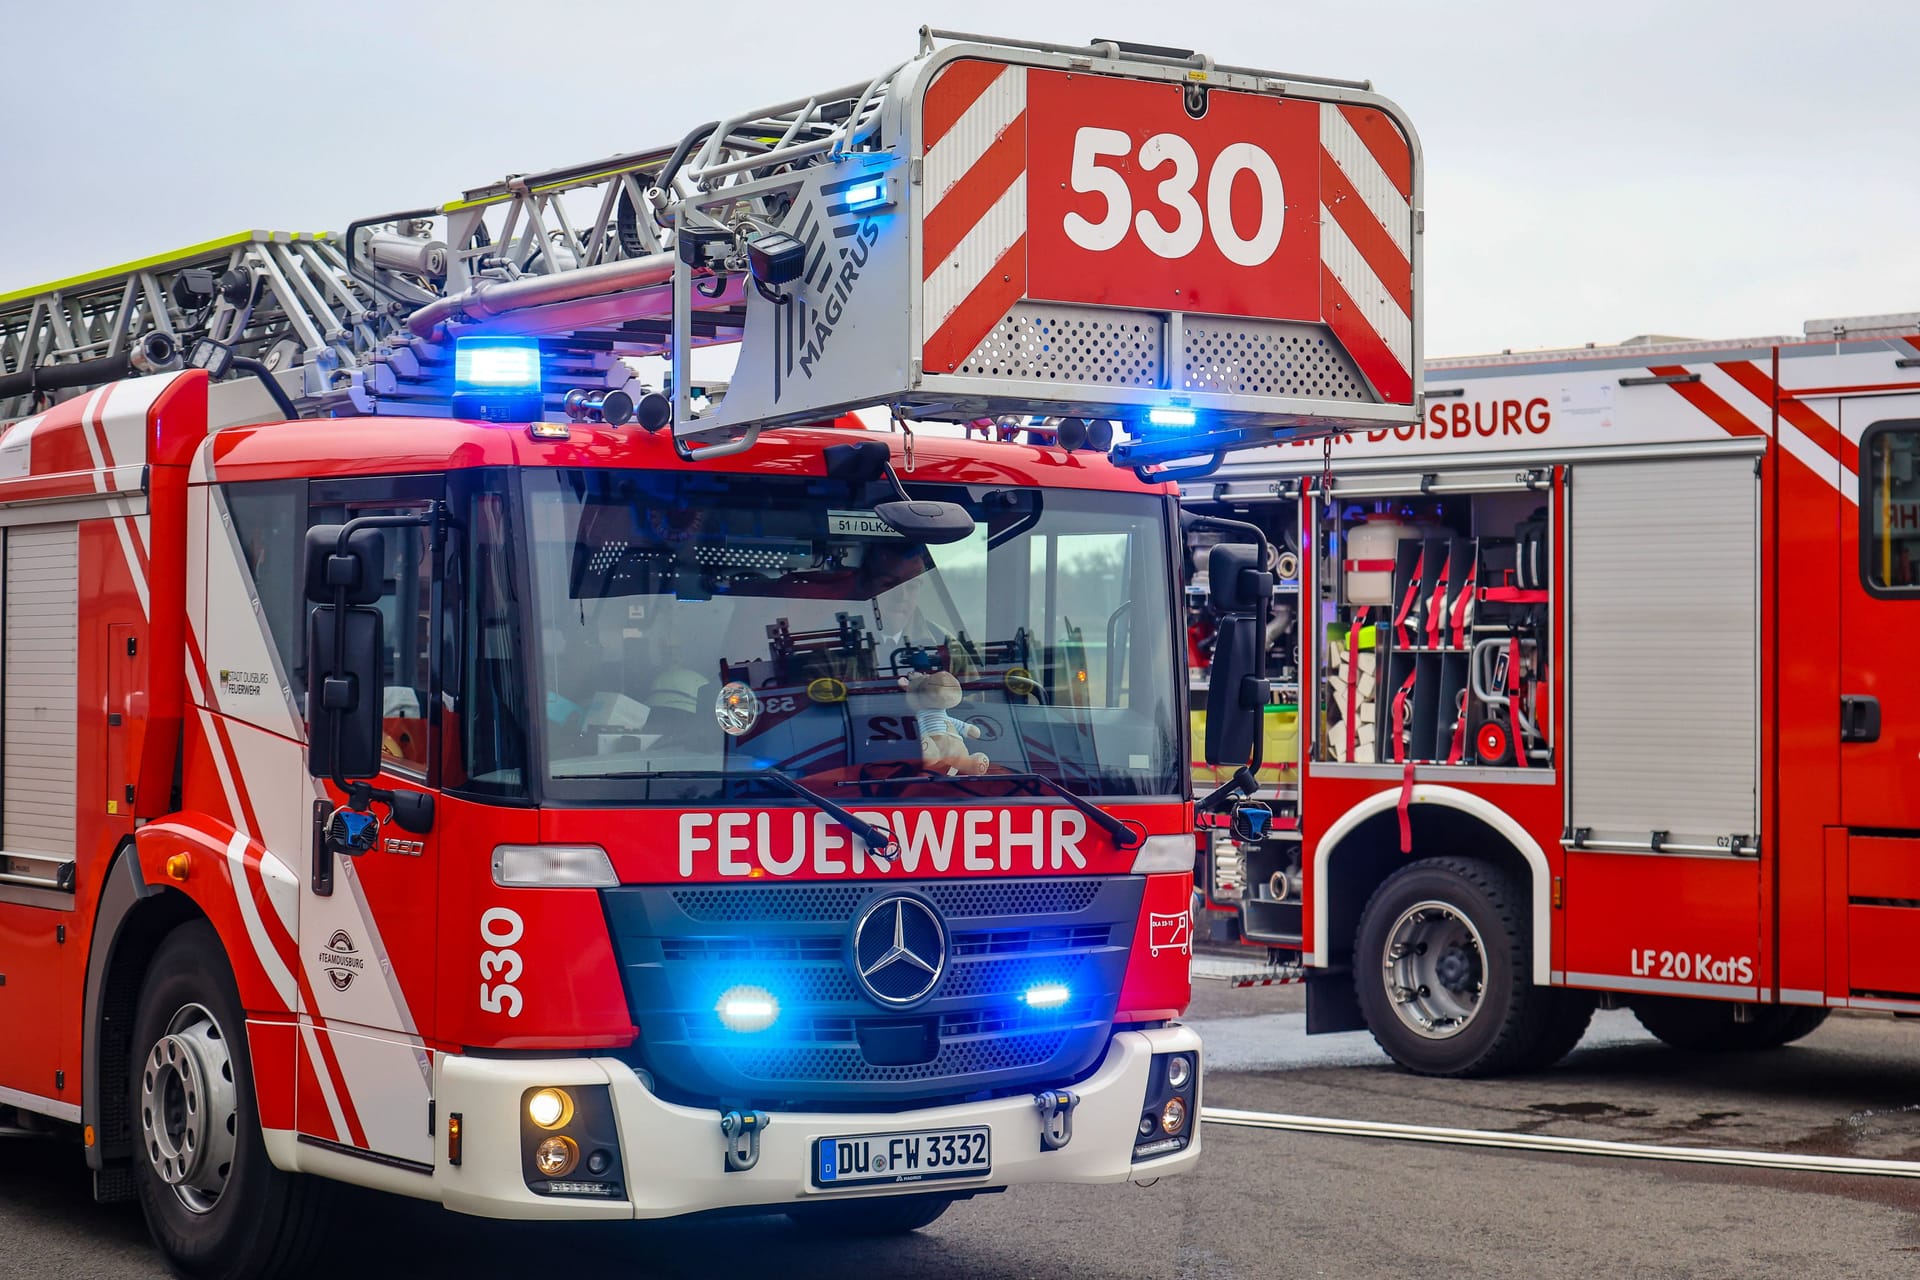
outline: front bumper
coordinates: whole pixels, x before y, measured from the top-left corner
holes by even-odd
[[[1071,1141],[1059,1150],[1042,1151],[1040,1113],[1030,1095],[906,1111],[837,1113],[775,1112],[761,1138],[758,1162],[747,1172],[724,1172],[726,1143],[716,1111],[675,1105],[653,1096],[629,1066],[613,1058],[496,1059],[450,1054],[435,1061],[437,1113],[461,1116],[463,1152],[459,1166],[450,1165],[444,1138],[437,1143],[435,1177],[441,1203],[458,1212],[509,1219],[658,1219],[716,1209],[764,1207],[772,1212],[814,1199],[941,1192],[961,1194],[1030,1183],[1113,1183],[1157,1178],[1188,1171],[1199,1157],[1198,1105],[1189,1121],[1191,1141],[1179,1152],[1135,1162],[1133,1152],[1154,1054],[1200,1053],[1199,1036],[1187,1027],[1115,1032],[1102,1065],[1072,1089],[1078,1096]],[[525,1091],[544,1086],[609,1087],[617,1124],[628,1199],[619,1201],[543,1195],[528,1188],[522,1170],[521,1113]],[[820,1137],[982,1125],[991,1128],[992,1171],[982,1178],[859,1190],[823,1191],[811,1187],[812,1142]]]

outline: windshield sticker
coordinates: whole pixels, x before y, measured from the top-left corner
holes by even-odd
[[[827,514],[827,532],[831,537],[878,537],[901,538],[905,536],[871,512],[829,510]]]

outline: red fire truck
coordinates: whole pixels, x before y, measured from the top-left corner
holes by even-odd
[[[1771,1047],[1807,1034],[1835,1008],[1920,1012],[1920,973],[1910,944],[1920,921],[1920,691],[1902,641],[1920,604],[1920,315],[1809,322],[1803,336],[1708,343],[1646,336],[1615,346],[1430,362],[1420,422],[1241,457],[1184,493],[1193,508],[1260,525],[1282,567],[1273,656],[1290,682],[1269,712],[1269,816],[1212,840],[1205,893],[1234,914],[1241,937],[1304,969],[1310,1032],[1368,1027],[1393,1059],[1418,1072],[1473,1075],[1550,1064],[1576,1043],[1597,1001],[1628,1004],[1663,1041],[1694,1049]]]
[[[1195,818],[1173,654],[1180,623],[1175,476],[1304,429],[1389,430],[1417,421],[1417,150],[1404,119],[1362,84],[1275,75],[1158,47],[1033,45],[923,32],[920,53],[882,76],[696,128],[674,146],[507,181],[325,236],[249,233],[0,300],[0,970],[0,1120],[82,1139],[100,1197],[138,1197],[157,1241],[183,1275],[251,1278],[299,1268],[331,1179],[496,1217],[626,1219],[756,1207],[847,1231],[911,1231],[960,1198],[1024,1183],[1152,1181],[1197,1160],[1200,1042],[1186,1027]],[[1213,552],[1223,668],[1213,758],[1254,767],[1264,576],[1250,545]],[[695,347],[737,344],[729,382],[696,382]],[[988,442],[910,426],[987,423]]]

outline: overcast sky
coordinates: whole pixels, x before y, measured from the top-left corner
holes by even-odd
[[[921,3],[628,3],[569,0],[291,4],[0,2],[0,293],[249,228],[337,231],[357,216],[442,202],[485,180],[671,141],[702,119],[871,75],[913,52],[918,23],[1073,42],[1107,36],[1201,49],[1226,62],[1368,80],[1411,113],[1426,151],[1426,348],[1433,355],[1616,341],[1644,331],[1717,338],[1798,332],[1807,318],[1920,310],[1920,95],[1914,87],[1920,4],[1905,2],[1423,3],[1356,3],[925,0]]]

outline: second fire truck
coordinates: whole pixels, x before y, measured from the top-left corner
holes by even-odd
[[[1835,1008],[1920,1013],[1920,688],[1909,643],[1920,611],[1920,315],[1810,322],[1801,336],[1715,343],[1648,337],[1613,346],[1431,362],[1421,421],[1237,459],[1184,493],[1193,509],[1260,525],[1281,571],[1271,655],[1287,682],[1268,714],[1270,824],[1217,835],[1204,862],[1207,897],[1234,914],[1242,938],[1304,968],[1309,1031],[1368,1028],[1397,1061],[1422,1073],[1481,1074],[1548,1064],[1573,1047],[1597,1002],[1627,1003],[1660,1039],[1692,1049],[1768,1048],[1806,1035]],[[1205,608],[1195,614],[1194,687],[1205,688]]]

